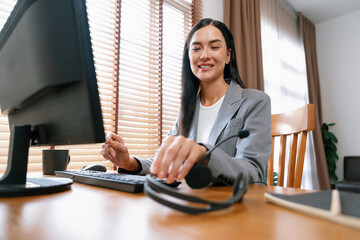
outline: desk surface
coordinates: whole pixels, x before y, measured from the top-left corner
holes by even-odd
[[[143,194],[131,194],[74,183],[71,190],[65,192],[40,196],[13,198],[0,198],[0,239],[35,239],[39,240],[68,239],[107,239],[152,239],[156,240],[167,239],[173,240],[200,239],[337,239],[360,239],[360,231],[279,207],[265,202],[264,195],[265,191],[294,194],[305,191],[299,190],[251,185],[246,194],[242,203],[236,204],[227,209],[207,214],[192,216],[170,209],[155,202]],[[230,197],[230,188],[224,187],[209,188],[205,190],[191,190],[184,184],[180,184],[181,190],[195,193],[200,196],[218,200]]]

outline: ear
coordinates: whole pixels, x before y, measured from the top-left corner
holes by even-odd
[[[227,65],[230,61],[231,57],[231,49],[230,47],[227,53],[226,63]]]

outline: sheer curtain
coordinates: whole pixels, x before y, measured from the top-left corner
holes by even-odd
[[[263,53],[264,90],[271,98],[272,115],[273,114],[289,111],[297,108],[309,103],[308,96],[308,90],[304,49],[301,39],[298,21],[298,15],[288,3],[283,0],[260,0],[261,22],[262,49]],[[313,145],[313,139],[311,134],[308,141],[307,152],[305,160],[302,184],[302,188],[309,189],[318,189],[318,185],[316,171],[316,163]],[[277,165],[274,171],[277,171]]]
[[[315,104],[315,130],[313,133],[314,145],[316,157],[317,170],[319,185],[320,189],[329,189],[330,185],[330,181],[328,171],[326,158],[323,143],[321,130],[322,116],[321,103],[320,88],[318,66],[317,60],[316,41],[316,30],[314,24],[305,17],[300,13],[299,16],[300,30],[302,37],[304,45],[306,59],[307,73],[308,82],[309,90],[309,101]]]

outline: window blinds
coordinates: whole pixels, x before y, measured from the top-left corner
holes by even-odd
[[[91,38],[105,131],[118,133],[122,136],[129,149],[130,154],[140,157],[152,157],[164,138],[172,127],[176,119],[180,105],[182,54],[185,39],[195,19],[201,19],[202,5],[201,1],[181,0],[101,0],[87,0],[87,4]],[[70,148],[71,162],[68,169],[78,169],[92,162],[100,162],[111,168],[112,164],[101,157],[100,152],[101,144],[59,146],[55,148]],[[0,173],[5,171],[6,167],[8,150],[9,129],[6,116],[0,116]],[[41,148],[31,147],[28,171],[41,171]],[[0,3],[0,29],[5,22],[16,1],[12,0],[7,0],[6,3]]]
[[[180,81],[181,77],[181,69],[182,65],[183,49],[187,34],[190,30],[192,26],[192,7],[189,2],[165,1],[163,12],[163,36],[162,79],[162,137],[164,138],[172,127],[177,117],[180,104],[181,85]]]
[[[140,157],[148,157],[153,155],[159,144],[160,114],[160,106],[158,97],[160,94],[159,84],[161,71],[161,57],[159,53],[161,49],[161,31],[160,27],[161,23],[160,19],[161,9],[160,1],[154,0],[142,0],[138,1],[126,0],[121,1],[121,13],[119,69],[118,106],[118,123],[117,131],[120,136],[122,136],[129,149],[130,154]]]

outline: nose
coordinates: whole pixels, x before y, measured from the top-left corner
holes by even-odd
[[[209,49],[208,48],[204,48],[201,53],[200,59],[202,60],[207,59],[210,57]]]

